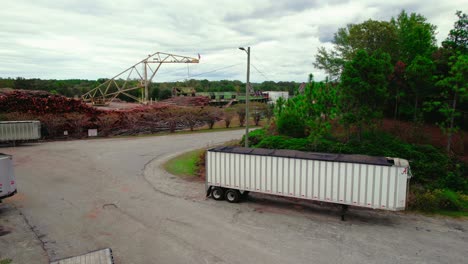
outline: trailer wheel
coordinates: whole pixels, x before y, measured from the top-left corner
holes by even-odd
[[[224,190],[222,188],[218,187],[213,187],[211,191],[211,195],[215,201],[216,200],[219,201],[219,200],[223,200],[225,195],[224,194]]]
[[[238,190],[230,189],[226,191],[225,197],[227,201],[231,203],[235,203],[239,202],[241,195],[239,191]]]

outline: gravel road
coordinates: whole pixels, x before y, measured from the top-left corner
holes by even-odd
[[[1,148],[0,152],[14,155],[19,194],[0,206],[0,225],[8,227],[11,232],[0,237],[0,257],[9,257],[18,260],[30,257],[30,263],[43,263],[108,247],[112,248],[117,263],[361,263],[464,263],[468,255],[468,221],[439,217],[427,217],[415,214],[350,209],[348,220],[342,223],[338,216],[339,208],[252,194],[244,203],[232,204],[207,199],[204,194],[204,183],[198,180],[184,180],[168,174],[160,167],[164,161],[187,150],[205,147],[241,137],[243,130],[232,131],[133,138],[99,139],[43,143],[11,148]],[[32,254],[14,252],[12,243],[8,248],[8,241],[16,232],[19,242],[23,239]],[[14,220],[5,222],[7,216]]]

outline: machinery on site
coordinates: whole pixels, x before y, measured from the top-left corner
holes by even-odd
[[[207,151],[206,160],[206,193],[216,200],[226,200],[232,203],[238,202],[242,196],[249,192],[255,192],[279,196],[331,203],[342,205],[342,220],[348,206],[352,206],[395,211],[404,210],[406,206],[407,193],[409,181],[411,177],[409,161],[398,158],[376,157],[370,156],[306,152],[291,150],[280,150],[256,148],[232,147],[217,147]]]
[[[82,97],[83,101],[90,102],[94,105],[107,105],[120,95],[128,96],[138,102],[145,104],[149,102],[149,87],[152,81],[162,64],[167,63],[199,63],[199,59],[190,57],[166,53],[160,52],[156,52],[125,70],[86,93]],[[138,89],[142,90],[143,98],[132,95],[127,92]],[[156,65],[154,69],[151,67],[151,63]],[[144,68],[139,70],[140,67]]]
[[[245,103],[246,97],[245,93],[229,92],[198,92],[192,87],[174,87],[172,90],[172,97],[201,96],[206,97],[210,99],[209,104],[214,105],[228,107],[233,104],[241,103]],[[270,94],[259,91],[251,91],[249,98],[249,102],[262,102],[266,103],[270,100],[269,95]]]

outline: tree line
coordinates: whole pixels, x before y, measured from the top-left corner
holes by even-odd
[[[447,150],[449,150],[451,137],[456,131],[468,121],[468,16],[460,11],[455,12],[457,20],[444,41],[438,47],[435,36],[437,27],[429,23],[422,14],[402,12],[388,21],[368,20],[358,24],[350,24],[340,29],[334,34],[333,49],[319,48],[315,59],[314,66],[325,71],[328,76],[327,82],[335,84],[339,100],[337,102],[343,114],[342,121],[346,127],[354,126],[360,131],[382,117],[411,121],[415,123],[429,122],[438,125],[448,136]]]
[[[79,97],[90,90],[108,80],[103,78],[96,80],[87,80],[79,79],[59,80],[51,79],[47,80],[36,78],[29,79],[21,77],[15,78],[0,78],[0,88],[7,88],[31,90],[41,90],[69,97]],[[151,84],[150,89],[150,94],[153,99],[159,100],[163,100],[171,97],[173,87],[193,87],[198,92],[236,92],[241,93],[245,92],[245,83],[237,80],[223,80],[217,81],[189,79],[185,81],[171,82],[156,82]],[[292,96],[301,83],[282,81],[278,82],[270,81],[265,81],[261,83],[251,83],[255,90],[266,91],[288,91]],[[132,96],[141,97],[141,90],[128,91]],[[119,99],[126,100],[131,100],[130,98],[123,96]]]

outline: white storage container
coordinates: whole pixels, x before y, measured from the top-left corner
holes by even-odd
[[[289,92],[287,91],[266,91],[262,93],[264,93],[268,94],[269,102],[270,103],[275,104],[278,99],[281,98],[285,99],[286,101],[289,97]]]
[[[13,141],[24,141],[37,140],[41,138],[41,130],[40,121],[0,121],[0,142]]]
[[[404,210],[406,204],[407,184],[411,174],[409,164],[407,160],[396,158],[375,157],[362,155],[352,155],[319,153],[285,150],[259,149],[236,147],[220,147],[208,150],[206,160],[206,186],[208,192],[219,186],[230,202],[231,198],[226,195],[229,189],[239,190],[240,193],[247,191],[333,203],[378,209],[391,210]]]
[[[0,153],[0,200],[11,196],[15,194],[17,190],[16,187],[16,183],[13,168],[12,156]]]

